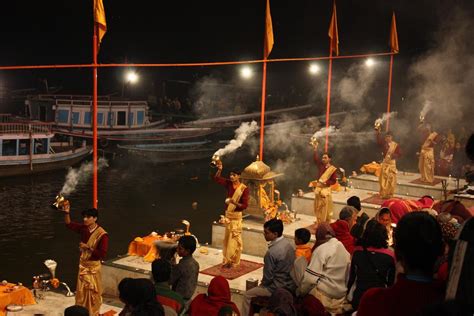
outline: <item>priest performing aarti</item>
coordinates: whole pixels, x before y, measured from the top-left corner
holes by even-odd
[[[65,214],[64,220],[67,227],[80,235],[79,251],[80,250],[79,268],[76,291],[76,305],[84,306],[88,309],[90,315],[99,315],[100,307],[102,303],[102,295],[101,262],[105,258],[108,248],[108,244],[109,238],[107,233],[102,227],[97,224],[98,210],[93,208],[82,211],[83,223],[79,223],[71,221],[70,214],[70,203],[66,200],[63,206],[63,210]]]
[[[215,182],[225,187],[227,191],[226,206],[225,216],[222,217],[220,222],[225,225],[225,232],[223,244],[223,267],[230,268],[239,266],[241,254],[243,249],[242,232],[242,212],[248,207],[249,194],[249,190],[246,185],[240,182],[240,172],[234,170],[230,172],[230,179],[226,179],[221,176],[223,165],[221,159],[216,162],[217,171],[213,178]]]
[[[397,183],[397,174],[396,161],[401,155],[400,147],[397,143],[393,141],[391,132],[386,132],[383,139],[380,131],[381,127],[380,125],[376,127],[376,140],[378,145],[382,148],[383,152],[383,159],[381,165],[381,170],[379,178],[379,182],[380,186],[379,193],[381,198],[386,199],[390,198],[394,195]]]
[[[329,153],[324,153],[320,159],[318,149],[318,142],[313,139],[311,143],[314,149],[314,160],[318,168],[318,179],[309,183],[309,187],[313,188],[315,193],[314,204],[314,211],[316,219],[315,223],[329,222],[332,216],[333,210],[333,206],[331,189],[331,185],[334,185],[337,181],[336,167],[331,164],[331,157]]]
[[[421,181],[427,183],[433,183],[434,179],[435,162],[434,151],[434,146],[437,142],[439,137],[438,133],[431,130],[431,125],[423,122],[422,121],[418,127],[423,143],[419,155],[419,161],[418,166],[421,177]]]

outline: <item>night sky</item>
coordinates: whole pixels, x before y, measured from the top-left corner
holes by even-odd
[[[99,63],[118,63],[126,61],[140,63],[197,62],[260,59],[262,55],[265,0],[215,1],[140,1],[104,0],[108,29],[102,44],[99,57]],[[0,65],[15,65],[85,63],[91,63],[92,0],[82,1],[49,0],[45,1],[8,1],[3,4],[0,21],[0,35],[2,39]],[[432,38],[444,14],[455,4],[472,10],[472,1],[436,1],[420,0],[416,1],[370,0],[359,1],[339,0],[337,4],[341,55],[371,52],[387,52],[392,10],[396,11],[400,46],[399,65],[408,62],[432,47]],[[270,58],[323,56],[328,54],[328,38],[327,33],[331,12],[332,0],[272,0],[271,5],[275,42]],[[0,74],[4,86],[17,89],[37,86],[39,78],[47,78],[51,85],[62,85],[66,91],[88,89],[89,69],[68,71],[63,70],[4,72]],[[215,69],[160,69],[160,76],[186,80],[214,71]],[[119,86],[119,69],[102,71],[102,78],[113,79],[102,82],[101,91],[109,94]],[[152,72],[151,78],[156,78],[156,70],[140,70],[144,74]],[[218,69],[223,74],[234,70],[227,68]],[[76,87],[77,82],[87,86]]]

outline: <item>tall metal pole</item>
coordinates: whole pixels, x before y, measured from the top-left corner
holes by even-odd
[[[259,155],[260,161],[263,161],[263,157],[264,135],[264,127],[265,115],[266,93],[266,71],[267,67],[266,56],[264,57],[263,68],[262,85],[261,106],[261,114],[260,135],[260,150]]]
[[[390,61],[389,74],[388,90],[387,109],[387,117],[386,130],[388,133],[389,129],[389,125],[391,100],[392,79],[392,73],[394,58],[394,54],[392,53]]]
[[[326,123],[325,142],[325,151],[327,152],[328,151],[329,139],[328,141],[329,131],[330,110],[331,86],[332,72],[332,48],[331,44],[332,39],[330,39],[330,49],[328,73],[327,95],[326,119]]]
[[[97,38],[98,28],[97,23],[94,23],[93,42],[93,105],[92,109],[93,115],[92,123],[93,133],[93,199],[92,204],[94,208],[98,208],[98,160],[97,149],[98,145],[97,134],[97,92],[98,82],[97,84],[98,76],[97,60],[98,42],[98,36]]]

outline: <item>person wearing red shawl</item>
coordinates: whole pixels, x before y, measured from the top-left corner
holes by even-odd
[[[351,256],[353,252],[355,245],[355,241],[354,237],[350,234],[350,230],[355,223],[357,216],[357,211],[354,207],[350,206],[346,206],[342,208],[339,214],[339,219],[335,222],[330,224],[331,228],[334,230],[336,239],[338,239],[344,246]]]
[[[231,300],[231,296],[229,284],[225,278],[221,276],[215,276],[211,281],[208,288],[208,294],[198,294],[193,300],[190,305],[188,312],[190,316],[213,315],[218,315],[219,310],[223,307],[227,306],[231,307],[234,313],[241,315],[236,305]]]
[[[385,207],[389,209],[391,213],[392,223],[396,224],[405,214],[415,211],[425,209],[429,209],[433,207],[434,203],[434,199],[430,196],[424,196],[417,200],[409,200],[398,198],[392,198],[385,201],[381,206],[381,209]]]

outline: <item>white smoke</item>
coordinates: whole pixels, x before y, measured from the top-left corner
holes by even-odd
[[[89,179],[93,172],[93,162],[91,161],[86,163],[81,164],[81,165],[78,169],[70,168],[66,176],[66,180],[60,192],[61,195],[66,196],[70,194],[75,191],[76,187],[79,183],[82,183],[88,179]],[[103,167],[108,167],[108,161],[104,158],[100,158],[98,161],[98,170],[105,168]]]
[[[220,149],[213,154],[215,155],[222,156],[227,154],[233,152],[242,146],[242,145],[249,135],[253,133],[259,129],[256,120],[251,122],[243,122],[235,132],[235,138],[228,143],[225,147]]]
[[[432,106],[432,102],[430,100],[426,100],[424,104],[422,109],[420,113],[420,116],[425,117],[427,113],[431,110]]]
[[[334,134],[337,132],[335,127],[333,126],[329,126],[328,128],[324,127],[317,131],[313,134],[312,139],[316,139],[318,140],[325,136],[327,130],[327,134],[330,135]]]
[[[375,124],[379,124],[381,125],[385,122],[390,118],[392,118],[396,117],[397,113],[398,112],[391,112],[389,113],[383,113],[382,117],[376,119]]]
[[[338,95],[342,101],[350,105],[355,106],[360,106],[367,103],[365,98],[369,90],[372,86],[376,78],[372,68],[365,66],[365,64],[358,63],[351,66],[347,72],[346,76],[337,84],[336,89]]]
[[[459,128],[464,124],[468,127],[470,116],[472,119],[473,111],[472,101],[474,97],[473,80],[474,82],[474,45],[472,39],[472,31],[474,27],[474,15],[472,9],[459,7],[450,4],[443,13],[440,27],[433,40],[433,49],[422,56],[409,68],[409,78],[412,83],[408,96],[409,103],[406,109],[419,109],[422,105],[422,112],[427,112],[431,109],[429,121],[439,129],[453,127]]]

